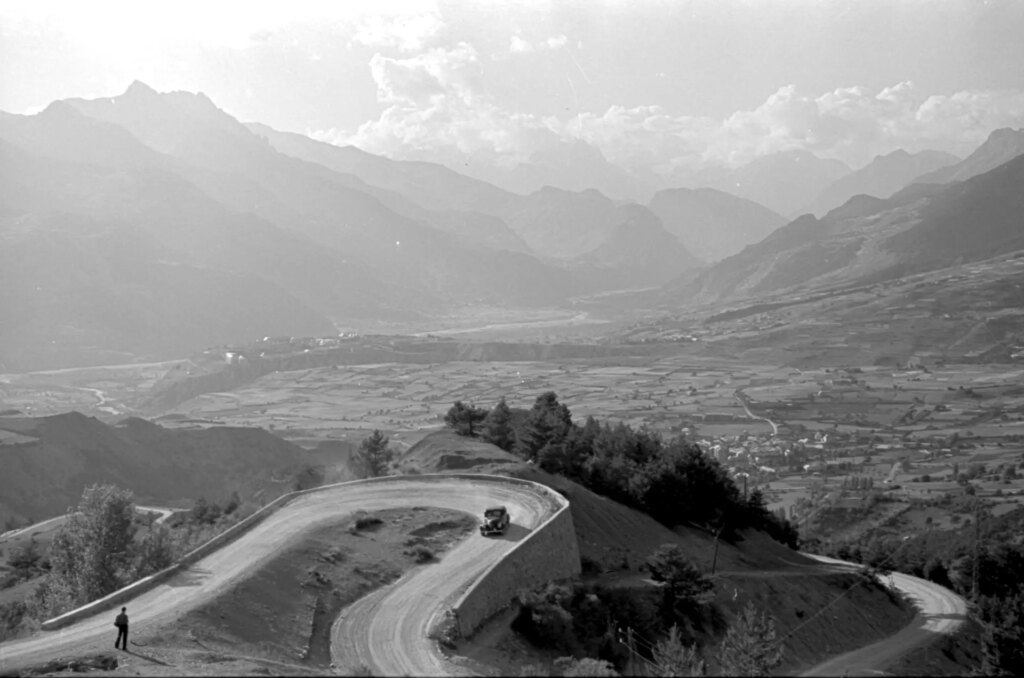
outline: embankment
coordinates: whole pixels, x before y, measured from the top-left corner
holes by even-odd
[[[580,574],[581,566],[576,534],[568,501],[552,490],[536,483],[518,480],[523,483],[542,488],[561,506],[556,513],[533,531],[481,576],[463,595],[454,606],[460,636],[468,637],[486,621],[510,605],[520,590],[538,587],[550,581],[572,578]]]

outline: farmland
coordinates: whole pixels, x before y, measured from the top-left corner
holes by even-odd
[[[265,355],[275,350],[285,357],[236,382],[159,409],[138,410],[139,400],[169,384],[175,389],[195,378],[229,373],[223,357],[236,351],[210,351],[189,361],[2,376],[3,408],[41,415],[74,409],[108,420],[139,413],[172,427],[256,426],[309,448],[324,440],[359,441],[375,428],[386,432],[397,449],[404,449],[438,426],[456,399],[488,408],[504,397],[511,406],[528,407],[539,394],[554,390],[578,420],[587,417],[648,428],[667,436],[684,434],[700,443],[750,489],[760,487],[772,509],[780,509],[812,532],[824,510],[862,516],[853,523],[892,521],[893,501],[910,526],[955,527],[953,512],[918,511],[920,503],[964,494],[964,476],[996,513],[1017,505],[1024,485],[1017,475],[1024,450],[1024,371],[1017,365],[912,360],[903,366],[879,365],[820,367],[768,364],[746,351],[729,358],[722,347],[673,337],[651,344],[563,344],[461,342],[433,337],[354,338],[333,348],[320,348],[306,340],[237,348],[237,355]]]

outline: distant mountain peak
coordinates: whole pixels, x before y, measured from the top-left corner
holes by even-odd
[[[987,141],[995,143],[1002,143],[1011,142],[1017,139],[1018,136],[1024,133],[1024,128],[1015,130],[1009,127],[994,130],[989,136]]]
[[[122,96],[131,98],[140,97],[146,97],[157,96],[158,92],[140,80],[134,80],[129,86]]]
[[[947,183],[955,181],[963,181],[987,172],[1003,164],[1024,153],[1024,128],[1015,130],[1008,127],[992,131],[986,140],[972,153],[966,158],[958,163],[917,177],[914,181],[918,183]]]

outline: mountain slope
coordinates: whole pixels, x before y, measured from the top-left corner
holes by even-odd
[[[307,463],[305,451],[262,430],[220,427],[201,430],[170,430],[139,419],[130,419],[117,426],[106,425],[95,419],[73,412],[44,418],[0,417],[0,429],[20,434],[22,442],[0,445],[4,471],[0,478],[0,521],[12,516],[22,520],[33,520],[61,514],[76,503],[84,487],[93,483],[112,483],[133,491],[140,502],[170,502],[206,497],[213,500],[225,499],[235,490],[245,498],[262,489],[268,499],[291,489],[290,484]],[[276,483],[270,478],[283,478]]]
[[[1024,129],[1003,128],[992,132],[984,143],[966,158],[958,163],[923,174],[914,179],[914,183],[947,183],[966,180],[989,171],[1024,153]]]
[[[921,213],[921,222],[912,228],[897,234],[888,240],[887,248],[895,253],[913,269],[931,268],[957,261],[973,261],[1024,248],[1024,167],[1024,155],[1019,155],[1012,160],[988,172],[952,186],[938,195]]]
[[[356,261],[374,262],[366,287],[395,287],[394,302],[413,308],[440,308],[448,301],[488,298],[517,302],[552,301],[564,288],[561,274],[525,256],[467,246],[453,236],[391,210],[377,198],[350,186],[352,180],[319,165],[281,154],[203,96],[181,92],[158,94],[137,82],[122,97],[89,101],[71,99],[70,103],[86,115],[120,125],[154,148],[165,149],[174,157],[200,169],[190,178],[230,210],[252,213],[288,230],[297,232]],[[418,296],[433,295],[433,302],[409,303],[407,290]],[[508,276],[497,278],[495,272],[510,271]]]
[[[0,277],[0,304],[5,320],[0,326],[0,353],[6,369],[15,371],[188,355],[198,347],[278,333],[334,334],[331,322],[261,273],[259,260],[246,262],[250,238],[234,236],[249,224],[235,223],[216,205],[208,212],[193,187],[156,168],[100,166],[36,156],[4,141],[0,143]],[[271,238],[267,254],[271,271],[274,265],[269,249],[288,257],[289,248]],[[315,250],[310,247],[306,271],[316,267]],[[156,233],[164,231],[176,237],[162,239]]]
[[[880,198],[887,198],[923,174],[958,163],[959,158],[947,153],[936,151],[927,151],[911,154],[903,150],[897,150],[883,156],[878,156],[866,166],[839,179],[823,189],[803,211],[812,213],[820,217],[833,209],[842,205],[855,195],[864,194]]]
[[[734,254],[747,245],[757,242],[785,223],[784,217],[752,201],[737,197],[725,192],[708,188],[694,189],[678,188],[660,191],[652,198],[649,207],[661,220],[666,229],[673,234],[696,256],[708,262],[714,262]]]
[[[1024,212],[1024,157],[1020,157],[992,171],[950,186],[912,186],[885,200],[860,195],[819,220],[808,214],[775,231],[763,241],[751,246],[693,278],[677,281],[667,288],[670,297],[688,297],[700,301],[755,296],[789,290],[791,294],[898,277],[963,262],[981,260],[1024,247],[1021,216]]]
[[[449,210],[492,213],[520,197],[486,182],[460,174],[438,163],[414,161],[397,161],[368,153],[352,146],[337,146],[315,140],[300,134],[281,132],[260,123],[249,123],[245,126],[259,137],[264,138],[276,150],[290,156],[322,165],[336,172],[357,176],[368,184],[406,196],[427,210],[445,211]]]
[[[474,202],[486,205],[488,212],[516,197],[487,184],[457,174],[440,165],[430,163],[398,162],[369,154],[352,147],[338,147],[297,134],[279,132],[262,124],[250,123],[246,127],[283,154],[320,165],[332,170],[349,187],[373,196],[393,211],[411,219],[422,221],[439,230],[456,236],[462,241],[493,249],[529,253],[528,246],[499,219],[473,209]]]

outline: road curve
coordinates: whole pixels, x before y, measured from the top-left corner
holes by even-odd
[[[893,572],[887,579],[891,577],[893,585],[909,597],[919,612],[909,624],[896,634],[884,640],[832,658],[803,672],[801,676],[848,676],[883,675],[885,669],[902,656],[936,641],[940,635],[953,633],[966,621],[967,607],[963,598],[942,586],[910,575]],[[835,564],[848,564],[843,561],[822,556],[811,556],[823,562]]]
[[[557,510],[552,501],[497,476],[469,478],[424,475],[406,476],[387,482],[354,482],[323,488],[295,498],[241,536],[161,584],[126,603],[135,635],[172,621],[205,602],[247,576],[287,546],[301,540],[306,533],[361,510],[371,511],[406,507],[427,506],[480,514],[488,504],[504,503],[514,520],[507,538],[485,539],[474,534],[446,553],[440,562],[417,568],[395,583],[357,603],[334,628],[334,642],[340,645],[335,654],[342,667],[356,659],[376,673],[451,674],[454,668],[446,663],[425,635],[431,621],[484,571]],[[39,633],[21,640],[0,644],[0,672],[4,673],[60,657],[111,649],[113,612],[103,612],[56,631]]]

